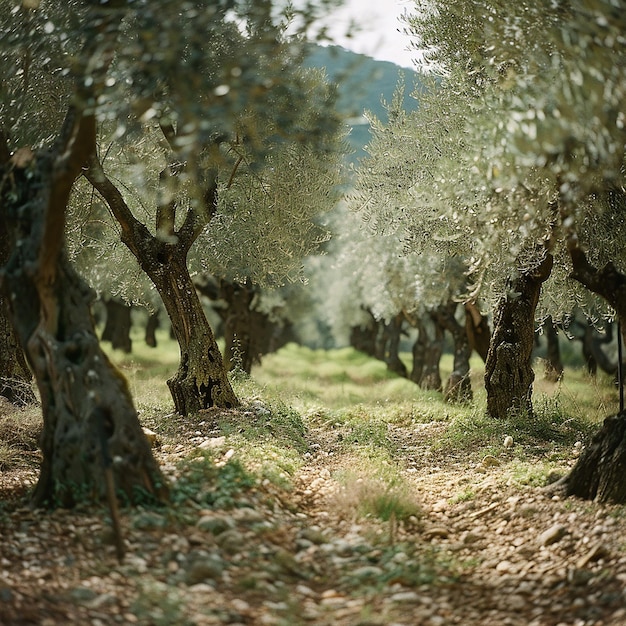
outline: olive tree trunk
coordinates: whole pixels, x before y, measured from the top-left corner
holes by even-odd
[[[534,346],[535,314],[540,295],[542,285],[551,273],[553,258],[548,253],[544,259],[534,270],[522,273],[508,284],[507,293],[499,301],[494,312],[493,331],[490,347],[485,365],[485,385],[487,393],[487,412],[492,417],[502,419],[507,417],[511,412],[525,411],[532,416],[532,388],[534,380],[534,373],[532,367],[532,354]]]
[[[101,339],[105,341],[111,342],[112,348],[121,350],[128,354],[132,352],[132,341],[130,335],[132,323],[131,322],[131,307],[126,303],[113,299],[108,299],[105,301],[106,313],[106,320]]]
[[[454,346],[453,369],[444,389],[444,399],[449,402],[457,402],[462,403],[471,402],[473,397],[470,379],[470,358],[472,351],[465,324],[460,324],[455,317],[458,304],[452,301],[437,308],[436,314],[439,325],[449,331],[452,336]]]
[[[142,266],[153,281],[160,295],[171,322],[173,332],[180,349],[180,362],[176,374],[167,381],[177,412],[183,415],[195,414],[200,410],[214,407],[231,408],[240,405],[229,381],[222,356],[196,291],[187,267],[186,258],[172,253],[165,265],[154,258],[156,265],[150,263],[151,255],[144,257]]]
[[[547,344],[546,353],[545,368],[544,372],[545,379],[551,382],[556,382],[562,379],[564,368],[561,358],[558,333],[551,316],[549,316],[544,323],[544,330]]]
[[[393,318],[387,325],[388,338],[387,342],[385,358],[386,363],[389,370],[403,377],[408,377],[408,372],[406,367],[399,355],[400,349],[400,345],[402,334],[402,327],[405,317],[402,312]]]
[[[601,502],[626,503],[626,413],[622,412],[605,419],[602,427],[581,455],[571,472],[563,481],[566,494]],[[567,242],[573,267],[571,277],[602,297],[613,307],[619,320],[622,334],[620,341],[626,341],[626,277],[610,261],[601,269],[597,269],[589,263],[585,253],[578,245],[578,238],[571,236]]]
[[[622,412],[606,418],[601,428],[594,436],[590,443],[582,452],[577,463],[568,476],[563,480],[562,484],[566,496],[574,496],[589,500],[622,504],[626,503],[626,413]]]
[[[171,235],[166,237],[152,235],[146,226],[134,217],[120,192],[106,175],[97,156],[92,154],[85,176],[106,202],[120,225],[122,241],[134,255],[143,270],[150,278],[158,291],[171,322],[172,333],[180,345],[180,360],[178,370],[168,383],[176,411],[182,415],[189,415],[204,409],[216,407],[227,408],[238,406],[239,402],[231,386],[221,353],[203,309],[187,266],[187,255],[190,247],[212,215],[217,192],[216,180],[211,180],[206,195],[208,206],[206,216],[200,215],[191,208],[181,228],[174,232],[173,206],[161,207],[157,213],[157,232]]]
[[[10,318],[9,304],[0,289],[0,395],[6,398],[15,405],[22,406],[35,401],[35,395],[32,386],[32,374],[28,367],[23,350]],[[5,265],[9,257],[11,245],[9,234],[9,225],[3,220],[0,224],[0,268]]]
[[[486,361],[491,339],[491,333],[488,322],[487,317],[483,315],[475,304],[467,301],[464,305],[466,315],[465,322],[466,333],[472,349],[476,351],[485,363]]]
[[[157,342],[156,331],[159,327],[160,323],[160,312],[161,311],[157,310],[149,313],[145,329],[145,334],[144,336],[146,345],[153,348],[157,347]]]
[[[35,377],[42,401],[43,429],[41,444],[43,456],[40,476],[33,495],[34,505],[71,506],[80,502],[98,501],[109,495],[111,475],[118,492],[123,492],[129,502],[134,502],[142,493],[161,498],[168,492],[164,480],[141,428],[125,379],[112,365],[100,348],[90,311],[94,294],[69,263],[64,252],[63,239],[66,206],[73,183],[95,142],[95,120],[71,109],[54,148],[34,154],[28,148],[17,152],[3,168],[5,182],[0,191],[0,221],[10,224],[16,234],[17,243],[3,271],[3,291],[10,303],[13,322]]]
[[[440,361],[443,353],[444,341],[444,332],[431,313],[426,313],[422,315],[407,315],[407,319],[418,331],[418,335],[412,349],[412,370],[408,378],[424,389],[442,391],[442,381],[440,371]]]

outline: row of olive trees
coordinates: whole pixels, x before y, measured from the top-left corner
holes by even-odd
[[[523,410],[532,415],[532,352],[536,322],[549,314],[557,321],[577,306],[601,308],[590,300],[589,291],[601,295],[625,328],[624,253],[624,147],[626,143],[626,122],[622,106],[626,84],[623,38],[626,16],[607,0],[547,4],[527,2],[507,4],[491,0],[417,0],[415,14],[407,18],[407,27],[423,54],[425,68],[438,77],[419,95],[420,109],[410,115],[396,110],[385,127],[374,127],[376,137],[370,146],[371,158],[360,168],[357,192],[351,203],[380,234],[393,233],[404,242],[408,253],[422,259],[440,255],[462,258],[469,281],[464,298],[493,303],[493,334],[487,359],[485,381],[489,414],[498,419],[513,411]],[[624,420],[611,420],[592,449],[594,455],[568,482],[569,493],[625,501],[626,483],[613,477],[623,445]]]
[[[35,504],[72,504],[82,497],[101,498],[107,490],[104,467],[113,459],[114,484],[132,501],[143,491],[162,497],[167,489],[141,430],[127,385],[100,349],[90,314],[93,291],[68,262],[64,231],[100,232],[87,247],[86,275],[123,273],[129,262],[117,263],[103,252],[102,235],[118,236],[153,283],[167,310],[182,353],[179,370],[169,383],[177,410],[186,413],[209,407],[230,407],[238,404],[216,343],[199,302],[189,271],[192,258],[201,269],[221,264],[235,277],[265,275],[266,283],[279,283],[287,276],[297,276],[299,259],[324,237],[310,219],[333,203],[342,128],[332,106],[333,94],[320,76],[299,70],[297,38],[286,42],[276,9],[271,2],[203,3],[166,0],[155,5],[122,1],[23,2],[2,0],[0,7],[2,86],[0,101],[0,220],[10,254],[3,258],[2,291],[40,393],[44,418],[42,470],[34,495]],[[305,29],[314,12],[309,5],[294,19]]]

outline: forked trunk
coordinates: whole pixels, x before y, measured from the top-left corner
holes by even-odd
[[[553,258],[548,254],[535,270],[521,274],[510,284],[507,294],[500,299],[494,314],[494,325],[490,348],[485,366],[485,385],[487,393],[487,411],[491,417],[505,419],[511,412],[525,411],[532,416],[532,389],[534,378],[532,366],[532,354],[534,346],[535,314],[543,282],[549,277],[552,268]]]
[[[158,236],[153,236],[145,225],[135,218],[120,192],[106,175],[96,155],[92,155],[85,176],[104,198],[121,226],[121,238],[155,285],[171,321],[171,332],[180,345],[180,363],[176,373],[168,382],[176,411],[182,415],[187,415],[203,409],[215,407],[228,408],[238,406],[239,402],[231,386],[219,348],[205,314],[187,266],[187,256],[189,249],[212,214],[217,197],[217,182],[212,176],[206,196],[208,213],[202,216],[191,208],[180,229],[174,236],[173,228],[174,220],[173,205],[160,206],[157,212]],[[169,232],[170,239],[162,237],[162,232]]]
[[[41,395],[43,415],[43,431],[41,442],[43,457],[40,476],[33,495],[34,505],[63,506],[102,500],[107,494],[108,479],[112,474],[117,492],[123,492],[130,503],[146,496],[163,497],[168,490],[139,423],[125,379],[111,364],[100,348],[90,311],[94,293],[72,268],[63,251],[51,252],[61,246],[57,233],[50,235],[63,219],[64,187],[69,181],[54,179],[55,154],[44,153],[30,161],[26,170],[18,167],[12,169],[12,189],[3,189],[1,206],[6,216],[15,216],[19,241],[5,269],[5,294],[9,294],[15,328],[24,347]]]

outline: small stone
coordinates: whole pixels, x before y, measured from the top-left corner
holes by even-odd
[[[92,601],[98,596],[97,592],[91,589],[84,587],[78,587],[70,590],[70,596],[78,602],[87,602]]]
[[[216,449],[222,447],[225,443],[226,439],[223,435],[219,437],[214,437],[208,438],[202,441],[197,447],[201,449]]]
[[[416,592],[412,591],[403,591],[392,594],[389,598],[391,602],[420,602],[420,596]]]
[[[512,594],[506,597],[506,602],[509,608],[514,611],[520,611],[525,608],[527,603],[525,599],[522,595],[516,594]]]
[[[538,538],[538,542],[540,546],[548,546],[557,542],[564,537],[567,532],[567,528],[559,524],[556,524],[551,527],[542,533]]]
[[[185,572],[184,579],[186,584],[190,586],[210,580],[215,580],[220,578],[224,570],[224,563],[219,557],[202,552],[192,552],[188,557],[185,567]]]
[[[508,449],[513,447],[514,445],[514,441],[512,437],[508,435],[506,435],[503,442],[504,447]]]
[[[586,554],[579,558],[576,564],[577,569],[582,569],[586,567],[590,562],[598,560],[601,558],[606,557],[609,553],[608,549],[604,545],[599,543],[592,547]]]
[[[500,466],[501,464],[499,460],[492,455],[487,455],[482,459],[482,463],[483,467],[491,467]]]
[[[164,516],[154,512],[147,511],[139,514],[133,520],[133,528],[141,530],[154,530],[164,528],[168,522]]]
[[[245,545],[243,534],[234,529],[229,529],[216,536],[216,541],[222,550],[232,555],[238,553]]]
[[[143,432],[151,447],[156,447],[158,446],[158,442],[157,433],[145,427],[142,428]]]
[[[250,507],[243,507],[236,510],[233,514],[236,519],[240,522],[244,524],[253,524],[263,522],[265,519],[263,515],[254,509]]]
[[[224,516],[208,515],[203,515],[196,523],[196,527],[202,530],[211,532],[214,535],[218,535],[230,529],[234,528],[235,524],[232,518]]]
[[[383,575],[383,571],[381,568],[374,566],[364,566],[354,569],[350,574],[356,578],[363,580],[368,579],[377,579]]]
[[[506,572],[510,572],[513,568],[513,564],[509,561],[506,560],[499,562],[496,566],[495,570],[502,573]]]
[[[424,531],[424,535],[425,539],[429,539],[431,540],[435,538],[447,538],[449,535],[449,530],[443,527],[434,527],[428,529]]]

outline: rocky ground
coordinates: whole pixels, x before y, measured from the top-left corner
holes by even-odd
[[[215,506],[182,501],[170,510],[148,508],[122,512],[126,553],[122,563],[116,559],[106,510],[34,512],[24,505],[23,494],[36,477],[35,469],[2,472],[0,484],[0,624],[8,626],[75,624],[98,626],[113,624],[196,625],[416,625],[625,626],[626,614],[626,509],[555,497],[538,487],[522,486],[513,479],[513,457],[485,458],[482,462],[431,452],[428,438],[445,426],[440,423],[390,429],[388,435],[397,447],[397,460],[423,511],[400,522],[392,516],[387,521],[356,515],[359,488],[367,489],[367,480],[339,480],[355,463],[336,446],[337,434],[312,427],[307,435],[310,450],[289,491],[266,481],[251,486],[235,471],[231,479],[242,487]],[[164,437],[155,452],[166,472],[175,480],[180,461],[195,446],[212,449],[212,464],[225,469],[237,453],[219,433],[191,431],[176,438]]]

